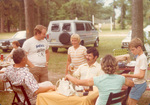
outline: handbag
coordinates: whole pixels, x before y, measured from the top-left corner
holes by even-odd
[[[63,77],[62,79],[59,79],[56,83],[57,88],[56,92],[58,92],[58,93],[66,96],[70,96],[75,94],[75,91],[72,85],[72,83],[66,80],[65,81]]]

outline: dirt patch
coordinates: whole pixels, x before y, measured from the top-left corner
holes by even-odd
[[[49,78],[49,82],[50,81],[54,84],[56,84],[57,80],[61,79],[61,78],[65,77],[65,74],[62,74],[49,71],[48,74]]]

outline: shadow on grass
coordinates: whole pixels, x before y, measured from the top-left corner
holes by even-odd
[[[13,101],[14,93],[12,92],[0,92],[0,104],[3,105],[11,105],[12,101]]]

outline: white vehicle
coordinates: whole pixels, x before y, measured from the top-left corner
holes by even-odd
[[[70,39],[71,35],[75,33],[80,35],[81,41],[80,45],[85,45],[94,44],[94,45],[96,48],[99,44],[99,39],[98,32],[94,27],[91,21],[75,20],[58,20],[56,21],[50,21],[48,28],[47,34],[46,38],[48,42],[50,47],[52,47],[52,51],[55,52],[57,52],[58,48],[67,48],[72,45],[71,44]]]
[[[13,46],[12,48],[12,42],[14,41],[18,41],[20,43],[20,47],[22,47],[23,44],[26,39],[26,31],[19,31],[15,33],[12,37],[13,38],[5,39],[1,39],[0,42],[0,49],[4,50],[3,51],[3,52],[7,52],[7,50],[12,50]]]
[[[128,48],[129,43],[131,40],[132,31],[130,30],[126,37],[126,38],[123,39],[121,44],[121,48]],[[149,33],[148,31],[144,30],[143,29],[144,35],[144,42],[147,42],[147,40],[150,40]]]

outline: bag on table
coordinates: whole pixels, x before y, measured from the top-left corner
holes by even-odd
[[[65,79],[63,78],[61,79],[59,79],[56,83],[57,88],[56,92],[60,93],[61,94],[66,96],[70,96],[74,94],[75,92],[75,90],[74,90],[71,82],[63,80]]]

